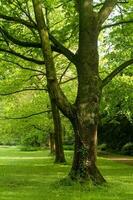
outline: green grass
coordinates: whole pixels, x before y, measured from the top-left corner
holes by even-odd
[[[72,155],[70,151],[66,151],[66,155],[68,162],[66,165],[53,164],[53,158],[49,156],[49,151],[22,152],[18,148],[12,147],[1,147],[0,150],[0,200],[133,200],[133,167],[123,164],[112,161],[110,161],[105,158],[98,158],[98,164],[102,173],[108,182],[106,185],[97,187],[93,186],[86,186],[82,187],[78,184],[69,185],[61,185],[59,180],[65,177],[68,173],[70,169],[71,165],[71,159]]]

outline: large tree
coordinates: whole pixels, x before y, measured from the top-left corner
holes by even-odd
[[[73,106],[70,104],[60,88],[57,80],[56,75],[48,31],[45,20],[43,15],[41,2],[38,0],[33,0],[34,9],[38,30],[40,36],[43,54],[45,61],[48,86],[49,91],[51,98],[55,100],[57,104],[60,109],[70,120],[73,126],[75,134],[75,146],[73,163],[70,175],[72,179],[79,179],[84,181],[90,179],[96,183],[101,183],[105,181],[103,177],[99,171],[96,165],[96,155],[97,133],[97,129],[99,113],[99,106],[101,97],[102,89],[116,74],[127,66],[133,63],[133,59],[126,62],[119,67],[106,78],[102,81],[99,76],[99,72],[98,69],[99,65],[98,44],[98,38],[102,25],[111,13],[117,2],[116,0],[110,1],[111,0],[106,0],[98,13],[94,12],[92,0],[76,0],[76,6],[79,13],[79,38],[78,53],[72,57],[77,70],[78,80],[78,88],[77,97]]]
[[[97,167],[96,162],[97,127],[99,118],[99,110],[100,100],[102,96],[102,89],[120,72],[125,68],[133,63],[133,59],[132,58],[126,61],[119,66],[106,77],[102,81],[99,74],[99,63],[98,42],[98,38],[101,30],[105,28],[114,27],[121,24],[131,23],[132,20],[117,22],[119,23],[103,25],[115,7],[118,2],[117,0],[109,0],[101,1],[85,0],[75,0],[75,7],[78,13],[78,30],[79,34],[78,43],[78,49],[75,54],[73,53],[57,40],[50,32],[47,26],[46,19],[43,13],[42,8],[47,6],[45,2],[41,4],[41,0],[33,0],[34,14],[35,14],[36,22],[30,20],[30,22],[15,16],[8,16],[1,14],[0,18],[22,24],[33,30],[38,31],[40,38],[40,42],[26,42],[16,39],[3,29],[3,34],[11,41],[16,44],[26,47],[42,48],[44,60],[37,60],[21,55],[16,52],[1,48],[0,50],[13,54],[27,60],[31,60],[36,63],[45,64],[46,68],[47,87],[52,100],[67,118],[69,118],[72,124],[75,135],[75,145],[73,163],[69,176],[73,179],[82,181],[91,180],[95,183],[103,183],[105,180]],[[71,104],[63,92],[58,82],[52,51],[55,51],[65,56],[68,60],[74,64],[77,72],[78,86],[77,96],[73,105]],[[49,5],[53,3],[49,1]],[[63,0],[59,2],[63,4]]]

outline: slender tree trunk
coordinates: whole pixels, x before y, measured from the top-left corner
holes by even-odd
[[[57,163],[61,163],[65,162],[65,157],[63,148],[62,135],[62,127],[60,115],[59,110],[56,105],[54,101],[54,99],[53,101],[51,97],[52,117],[53,115],[54,128],[54,132],[53,137],[54,135],[55,149],[55,162]]]
[[[53,154],[55,153],[55,148],[54,135],[51,131],[49,134],[49,141],[50,153]]]

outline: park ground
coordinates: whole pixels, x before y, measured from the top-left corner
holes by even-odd
[[[65,165],[55,164],[53,162],[53,157],[49,155],[49,150],[42,151],[38,151],[26,152],[22,151],[17,147],[0,147],[0,200],[133,200],[133,159],[130,157],[125,157],[125,160],[131,160],[125,162],[123,156],[116,156],[98,157],[98,165],[102,173],[107,180],[107,184],[100,186],[85,185],[83,186],[77,183],[72,184],[69,180],[67,181],[59,181],[66,177],[71,167],[72,153],[71,151],[66,151],[67,162]]]

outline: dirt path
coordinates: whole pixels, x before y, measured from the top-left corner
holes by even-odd
[[[133,157],[132,156],[128,156],[116,155],[106,155],[105,157],[110,160],[116,161],[119,162],[126,164],[131,165],[133,166]]]

